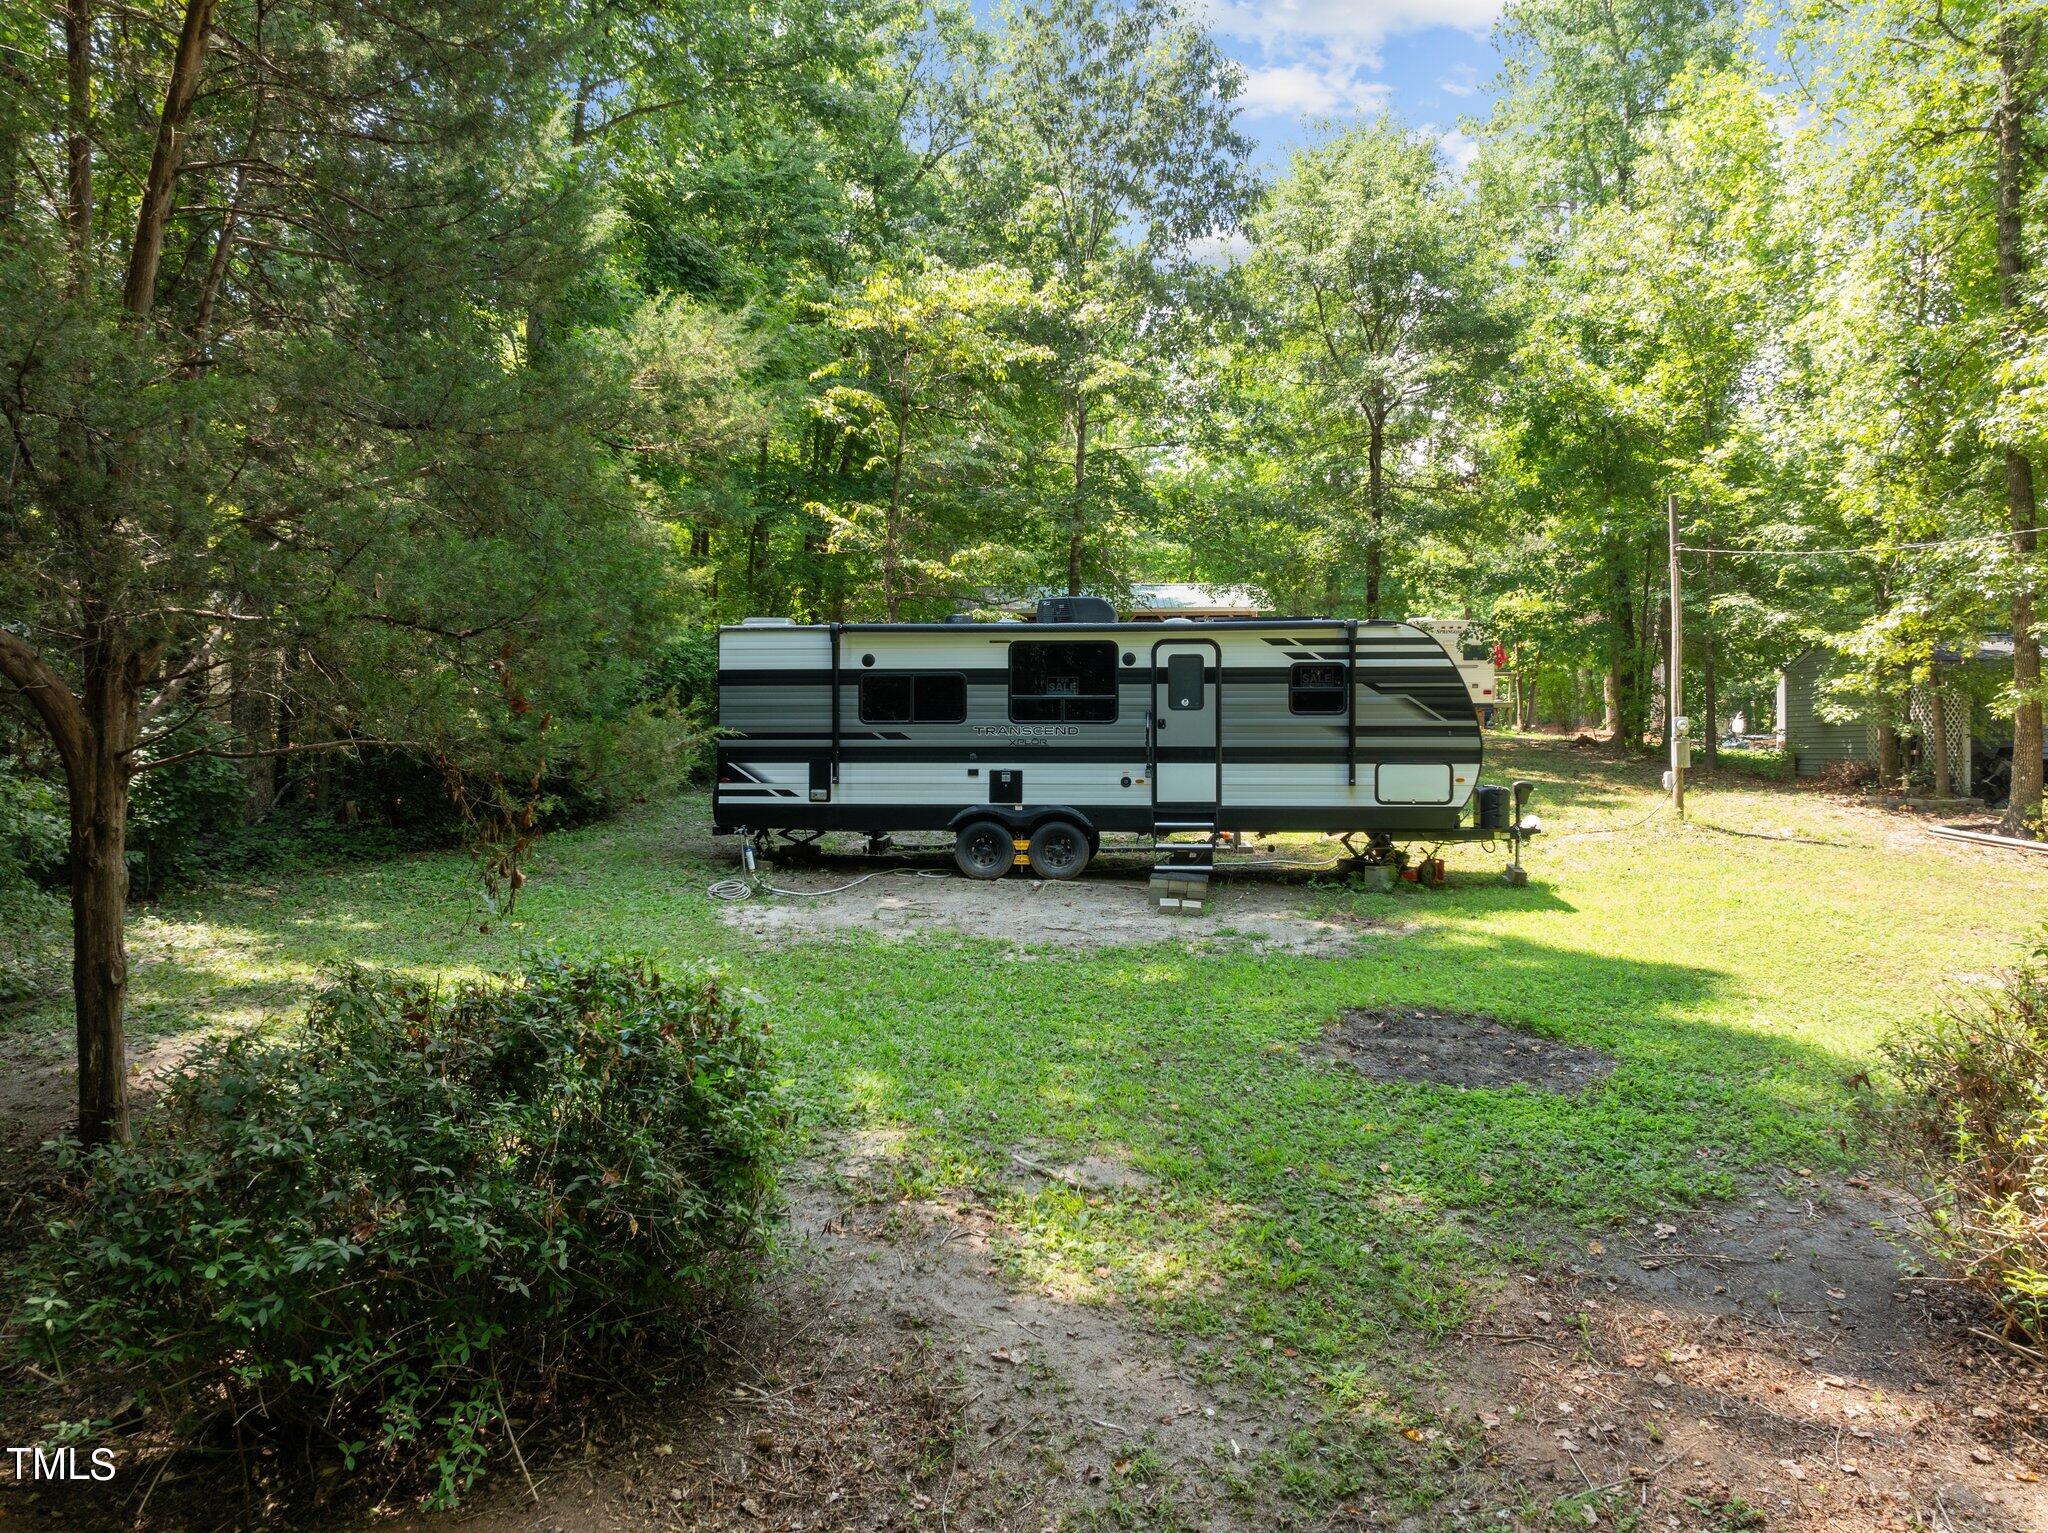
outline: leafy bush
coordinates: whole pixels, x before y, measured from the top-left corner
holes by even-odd
[[[679,712],[709,706],[715,695],[717,667],[717,633],[712,630],[688,632],[670,642],[650,663],[642,685],[642,696],[645,701],[659,702]]]
[[[1903,1091],[1885,1116],[1890,1135],[1932,1188],[1929,1210],[1932,1249],[1963,1283],[1988,1297],[2009,1330],[2048,1341],[2048,949],[2009,976],[1999,992],[1973,1006],[1955,1006],[1896,1036],[1886,1049]]]
[[[49,1228],[22,1320],[26,1346],[72,1360],[93,1356],[143,1377],[160,1409],[190,1433],[231,1419],[240,1433],[331,1444],[348,1465],[423,1477],[430,1504],[454,1503],[501,1446],[514,1407],[548,1408],[569,1375],[624,1365],[642,1343],[696,1324],[745,1289],[765,1239],[782,1114],[765,1037],[713,970],[664,978],[644,962],[535,959],[520,974],[440,992],[351,970],[314,1002],[304,1029],[280,1041],[240,1039],[217,1046],[179,1073],[133,1145],[91,1152],[78,1205]]]
[[[687,633],[671,642],[651,662],[642,683],[641,705],[675,721],[686,744],[679,757],[684,777],[700,779],[708,775],[712,754],[708,747],[715,728],[717,660],[717,634],[714,629]]]
[[[68,852],[68,817],[62,783],[37,774],[0,754],[0,881],[35,883],[51,889],[65,881]]]
[[[1719,754],[1720,763],[1724,768],[1747,773],[1773,781],[1788,781],[1793,777],[1791,751],[1784,749],[1755,746],[1721,747]]]
[[[6,869],[0,869],[0,1013],[11,1011],[58,993],[64,983],[68,962],[68,913],[64,903],[33,884],[6,877]]]
[[[233,761],[201,755],[139,776],[136,780],[128,826],[127,850],[132,893],[146,899],[196,879],[208,866],[220,837],[239,831],[243,790],[240,770]],[[225,748],[232,748],[211,726],[193,726],[171,735],[162,748],[167,755],[208,743],[210,737]]]
[[[63,878],[69,832],[61,793],[52,783],[21,771],[9,760],[0,756],[0,1012],[13,1010],[55,993],[63,985],[68,961],[68,911],[65,903],[45,886]]]

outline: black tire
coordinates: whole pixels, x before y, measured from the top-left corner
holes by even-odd
[[[1053,820],[1041,825],[1030,837],[1028,854],[1033,873],[1046,880],[1066,880],[1078,877],[1090,861],[1092,850],[1088,834],[1072,822]]]
[[[969,822],[957,833],[954,854],[956,865],[966,877],[982,880],[998,879],[1008,872],[1014,861],[1013,837],[1008,828],[992,819]]]

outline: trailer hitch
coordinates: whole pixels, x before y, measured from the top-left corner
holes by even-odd
[[[1511,786],[1511,822],[1509,833],[1511,860],[1503,875],[1504,881],[1512,887],[1526,887],[1529,877],[1521,862],[1521,846],[1526,839],[1540,832],[1540,825],[1524,819],[1524,807],[1535,786],[1528,780],[1516,780]]]

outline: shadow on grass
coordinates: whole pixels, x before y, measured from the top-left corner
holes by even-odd
[[[1531,1219],[1564,1231],[1730,1195],[1764,1165],[1841,1162],[1847,1062],[1821,1048],[1696,1019],[1730,981],[1708,968],[1599,956],[1463,928],[1400,943],[1397,961],[1313,965],[1168,956],[1073,966],[1052,981],[1032,965],[998,965],[999,986],[934,987],[883,1026],[853,962],[810,973],[809,996],[785,995],[816,1110],[864,1126],[904,1129],[903,1192],[970,1187],[1013,1222],[1012,1263],[1020,1278],[1053,1294],[1116,1293],[1150,1306],[1164,1325],[1231,1347],[1230,1368],[1262,1368],[1263,1335],[1327,1363],[1383,1349],[1404,1337],[1442,1338],[1462,1320],[1474,1288],[1525,1247],[1515,1232]],[[1470,1010],[1615,1053],[1613,1076],[1581,1095],[1377,1081],[1319,1053],[1320,1032],[1346,1008],[1378,1005]],[[1142,1187],[1020,1186],[1014,1156],[1021,1145],[1122,1160],[1144,1175]]]

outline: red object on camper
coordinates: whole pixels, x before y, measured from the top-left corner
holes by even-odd
[[[1498,669],[1504,669],[1508,664],[1508,656],[1502,644],[1497,640],[1492,649],[1492,664]]]

